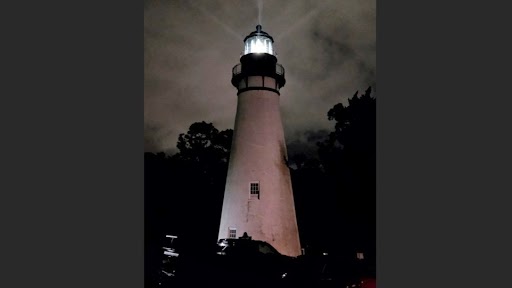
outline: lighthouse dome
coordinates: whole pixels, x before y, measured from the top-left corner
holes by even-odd
[[[274,55],[273,42],[273,38],[267,33],[261,30],[262,26],[257,24],[256,31],[251,32],[244,40],[245,45],[244,50],[244,55],[252,53],[264,53]]]

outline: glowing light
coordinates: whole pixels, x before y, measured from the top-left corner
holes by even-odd
[[[257,39],[255,44],[252,48],[252,49],[255,53],[259,53],[266,52],[265,46],[263,44],[260,40],[261,39]]]
[[[262,36],[253,36],[255,37],[248,38],[245,43],[245,45],[244,54],[257,53],[265,53],[274,55],[273,54],[273,49],[271,40],[269,38]]]

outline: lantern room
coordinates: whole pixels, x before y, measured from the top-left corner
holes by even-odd
[[[253,53],[264,53],[274,55],[273,42],[273,38],[267,33],[261,30],[262,26],[257,24],[256,30],[249,34],[244,40],[245,45],[243,54],[245,55]]]

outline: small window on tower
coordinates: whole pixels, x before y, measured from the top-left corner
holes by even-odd
[[[251,198],[260,199],[260,191],[259,182],[251,182],[250,185],[250,194]]]
[[[228,233],[228,237],[231,238],[236,238],[236,228],[231,228],[231,227],[227,230],[229,230]]]

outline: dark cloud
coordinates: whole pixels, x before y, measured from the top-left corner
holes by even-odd
[[[232,67],[238,63],[243,46],[242,39],[254,30],[259,17],[264,30],[274,37],[279,61],[286,69],[287,83],[281,92],[281,103],[283,122],[288,143],[294,147],[311,147],[312,141],[307,139],[311,131],[326,131],[332,129],[333,124],[327,120],[327,112],[335,103],[344,102],[358,90],[362,91],[372,84],[375,92],[375,0],[323,1],[269,1],[200,0],[194,1],[152,1],[146,0],[144,4],[144,87],[145,151],[173,151],[180,133],[186,132],[190,124],[197,121],[212,122],[220,130],[233,128],[236,109],[236,90],[230,83]],[[258,5],[264,9],[258,14]]]

